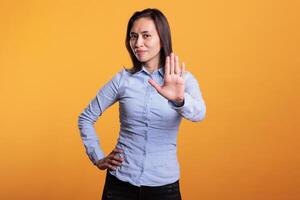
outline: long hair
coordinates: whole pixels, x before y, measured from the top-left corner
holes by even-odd
[[[165,16],[160,10],[148,8],[141,11],[136,11],[131,17],[128,22],[126,35],[125,44],[131,58],[133,66],[129,71],[132,73],[134,73],[140,70],[142,65],[142,61],[141,63],[135,56],[130,46],[130,32],[133,25],[136,20],[143,17],[147,17],[152,19],[153,20],[159,36],[161,44],[160,56],[160,60],[159,64],[164,68],[165,61],[167,56],[172,52],[172,44],[170,27],[166,17]]]

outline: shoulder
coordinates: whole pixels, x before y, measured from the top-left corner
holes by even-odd
[[[116,75],[120,76],[124,76],[125,74],[125,76],[132,75],[132,74],[129,68],[127,68],[124,66],[123,66],[117,71]]]
[[[122,67],[116,72],[115,73],[111,80],[113,81],[111,82],[113,82],[120,86],[121,85],[125,82],[126,82],[127,79],[132,76],[132,73],[129,71],[131,70],[129,70],[123,66],[124,67]]]
[[[120,80],[121,82],[121,80],[124,76],[128,76],[128,72],[129,73],[125,67],[120,68],[117,72],[116,71],[112,79],[119,82]]]
[[[129,78],[130,78],[136,74],[132,72],[132,68],[130,68],[123,66],[117,73],[118,76],[120,77],[121,81],[124,81],[128,79]]]

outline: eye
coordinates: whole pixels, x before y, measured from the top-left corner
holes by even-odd
[[[128,37],[131,39],[135,39],[137,36],[133,34]]]
[[[147,38],[151,36],[152,35],[146,34],[142,36],[145,38]]]

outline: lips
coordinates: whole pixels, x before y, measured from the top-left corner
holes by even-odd
[[[138,54],[145,53],[147,51],[140,50],[134,51]]]

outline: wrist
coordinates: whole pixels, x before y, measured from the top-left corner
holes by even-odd
[[[96,165],[99,165],[102,161],[104,159],[99,159],[96,163]]]
[[[184,98],[181,99],[173,101],[177,106],[183,106],[184,102]]]
[[[174,100],[174,102],[179,103],[183,103],[184,101],[184,96],[180,97]]]

